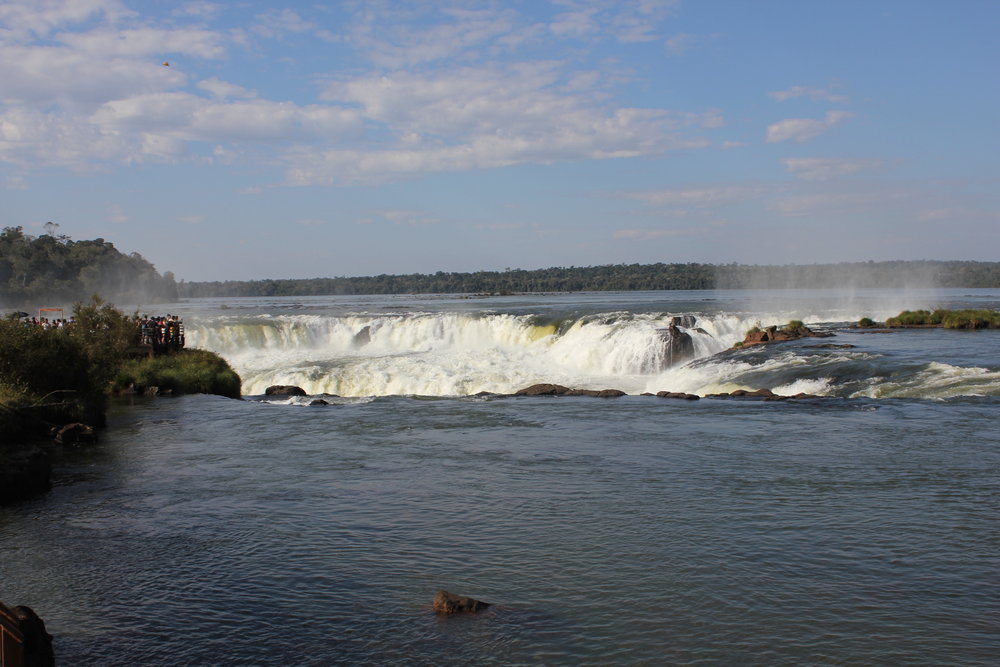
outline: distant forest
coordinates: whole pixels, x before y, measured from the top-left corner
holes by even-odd
[[[743,288],[912,287],[1000,287],[1000,262],[944,261],[886,261],[878,262],[772,266],[728,264],[722,265],[694,263],[607,265],[587,267],[561,267],[533,270],[482,271],[472,273],[438,272],[433,274],[383,275],[364,277],[352,277],[211,282],[179,282],[177,291],[181,297],[287,296],[426,293],[481,293],[500,294],[525,292],[739,289]]]
[[[36,237],[25,234],[22,227],[7,227],[0,234],[0,307],[19,307],[62,306],[89,299],[93,295],[99,295],[109,301],[124,303],[172,302],[178,299],[177,288],[173,274],[169,272],[159,275],[154,266],[137,253],[123,254],[104,239],[77,241],[56,233],[58,225],[48,223],[45,234]]]
[[[66,305],[98,295],[111,302],[133,304],[170,302],[182,298],[209,297],[280,296],[434,293],[500,294],[537,292],[735,289],[743,288],[910,287],[1000,287],[1000,262],[946,261],[900,261],[774,266],[690,263],[624,264],[583,267],[557,267],[534,270],[481,271],[472,273],[442,272],[423,274],[212,282],[177,282],[171,272],[158,273],[154,266],[137,253],[124,254],[102,238],[77,242],[57,233],[58,224],[48,224],[44,235],[29,236],[19,227],[6,227],[0,234],[0,306],[10,308]]]

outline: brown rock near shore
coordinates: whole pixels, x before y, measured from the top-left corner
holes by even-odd
[[[433,608],[435,612],[442,614],[467,613],[475,613],[483,610],[489,607],[490,603],[483,602],[472,598],[456,595],[444,590],[439,590],[435,595],[433,603]]]
[[[92,443],[96,441],[96,436],[94,428],[86,424],[80,423],[72,423],[53,429],[53,438],[56,443],[67,445],[75,445]]]

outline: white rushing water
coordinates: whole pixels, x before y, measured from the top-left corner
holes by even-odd
[[[536,382],[552,382],[579,388],[616,388],[631,393],[664,390],[703,393],[741,386],[727,380],[747,365],[723,361],[713,367],[672,364],[662,335],[676,314],[611,312],[550,321],[535,315],[451,312],[394,314],[219,316],[189,323],[188,344],[218,352],[243,376],[245,394],[261,394],[271,384],[299,385],[311,394],[329,393],[344,396],[413,395],[441,396],[474,394],[480,392],[509,393]],[[812,322],[830,321],[831,313],[786,312],[758,314],[724,313],[698,317],[694,326],[684,329],[692,338],[695,359],[705,359],[729,349],[755,324],[782,324],[794,318]],[[822,384],[814,384],[804,388],[820,389]],[[855,315],[837,313],[835,318]]]

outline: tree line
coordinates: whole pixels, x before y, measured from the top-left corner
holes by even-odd
[[[946,261],[925,260],[799,265],[760,265],[687,263],[623,264],[582,267],[555,267],[543,269],[416,274],[300,279],[270,279],[243,281],[179,282],[177,292],[182,297],[292,296],[429,293],[479,293],[500,294],[524,292],[605,291],[807,288],[874,287],[892,288],[913,287],[1000,287],[1000,262]]]
[[[0,234],[0,304],[9,307],[66,304],[87,299],[96,293],[111,301],[131,303],[176,301],[178,297],[176,282],[172,272],[158,273],[153,265],[137,253],[123,254],[111,243],[99,238],[93,240],[73,241],[68,236],[56,234],[58,225],[48,223],[45,234],[34,236],[25,234],[22,227],[6,227]]]

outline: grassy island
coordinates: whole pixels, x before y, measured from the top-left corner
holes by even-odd
[[[969,309],[949,310],[940,309],[932,311],[924,310],[904,311],[897,315],[886,320],[886,327],[938,327],[950,329],[969,329],[1000,328],[1000,312],[986,309]]]
[[[225,360],[212,352],[196,349],[182,349],[173,354],[141,359],[128,360],[122,364],[112,383],[113,393],[144,392],[155,386],[161,392],[168,391],[173,394],[188,394],[197,393],[212,394],[238,399],[241,394],[241,380]]]

